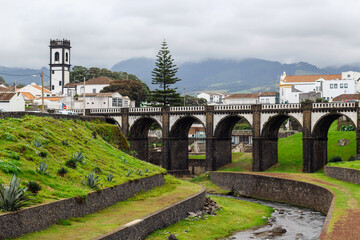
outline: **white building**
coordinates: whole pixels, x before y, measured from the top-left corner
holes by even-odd
[[[131,102],[128,96],[123,96],[117,92],[111,92],[107,93],[85,93],[85,109],[104,108],[121,108],[134,107],[136,102]],[[70,96],[66,96],[62,98],[61,102],[67,106],[67,109],[83,109],[84,106],[83,95],[74,98]]]
[[[113,80],[109,78],[101,76],[100,77],[92,79],[85,81],[85,93],[100,93],[101,90],[106,87],[110,85],[110,84]],[[67,96],[73,96],[77,95],[79,96],[84,93],[84,84],[83,82],[80,82],[76,83],[69,83],[64,86],[64,92],[65,92]]]
[[[319,75],[309,75],[287,76],[285,72],[281,77],[279,85],[280,103],[300,103],[299,99],[300,93],[320,93],[321,98],[331,101],[334,98],[342,94],[353,94],[360,91],[360,85],[359,83],[360,73],[351,71],[349,72],[344,72],[341,74]]]
[[[259,103],[264,104],[275,104],[279,103],[279,94],[276,92],[262,92],[258,94]]]
[[[221,104],[223,103],[223,100],[227,95],[221,93],[209,92],[204,92],[197,95],[197,98],[203,98],[207,100],[207,103],[208,105]]]
[[[278,103],[278,93],[274,92],[262,92],[260,93],[249,93],[231,94],[224,98],[224,104],[230,105],[245,104],[273,104]]]
[[[35,84],[37,83],[32,83],[28,85],[27,85],[24,87],[16,90],[16,92],[24,93],[25,95],[29,96],[29,98],[33,98],[29,95],[30,93],[33,97],[41,97],[42,95],[42,87],[37,85]],[[51,95],[51,91],[49,91],[45,86],[44,89],[44,97],[50,97]],[[29,94],[25,94],[27,93],[29,93]]]
[[[24,111],[25,111],[25,101],[22,94],[21,93],[9,92],[1,92],[0,95],[0,110],[5,112]]]

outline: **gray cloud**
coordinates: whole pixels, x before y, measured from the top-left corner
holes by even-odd
[[[149,0],[118,1],[114,0],[98,1],[94,0],[32,1],[20,0],[14,1],[0,0],[0,65],[16,67],[39,67],[48,65],[49,53],[49,38],[66,38],[72,41],[72,65],[110,67],[118,61],[134,57],[155,57],[163,39],[167,39],[172,54],[177,61],[196,61],[208,58],[232,58],[239,59],[254,57],[283,62],[307,61],[322,66],[332,65],[355,64],[360,62],[360,47],[357,26],[360,21],[360,16],[357,12],[360,6],[360,2],[353,0],[338,1],[334,0],[295,0],[291,1],[279,0],[274,1],[258,0],[226,0],[222,1],[208,0],[184,0],[180,1],[160,0],[147,1]]]

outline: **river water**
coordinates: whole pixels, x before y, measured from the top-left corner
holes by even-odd
[[[225,239],[236,239],[240,240],[253,239],[263,240],[267,239],[288,240],[294,239],[301,240],[314,240],[319,238],[326,216],[320,212],[314,211],[310,209],[300,207],[288,204],[272,202],[243,197],[224,196],[245,201],[253,202],[268,206],[275,209],[271,216],[268,220],[268,224],[257,229],[252,229],[235,233],[230,237]],[[270,230],[279,225],[287,231],[284,234],[276,236],[272,236],[268,234]]]

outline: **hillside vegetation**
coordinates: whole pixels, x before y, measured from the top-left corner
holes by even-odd
[[[92,173],[98,176],[99,182],[97,189],[117,185],[129,181],[160,173],[165,173],[165,170],[159,167],[137,159],[118,149],[129,150],[126,140],[117,127],[113,125],[103,123],[99,121],[85,122],[78,120],[55,119],[48,117],[25,116],[19,119],[6,119],[0,120],[1,131],[0,136],[0,183],[8,184],[12,174],[17,174],[22,180],[22,186],[27,186],[28,181],[34,181],[41,185],[41,190],[33,198],[32,203],[40,203],[53,201],[58,199],[84,195],[93,190],[85,182],[85,177]],[[48,167],[45,171],[44,166]]]

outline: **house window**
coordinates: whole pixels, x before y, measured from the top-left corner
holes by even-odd
[[[65,56],[66,62],[68,62],[68,53],[66,53]]]
[[[56,71],[52,70],[52,74],[55,74],[55,72]]]
[[[112,101],[112,107],[122,107],[122,99],[120,98],[113,98]]]
[[[103,102],[103,104],[106,104],[106,102]]]
[[[334,89],[337,89],[338,85],[336,84],[334,84]]]
[[[341,82],[340,87],[341,88],[343,88],[343,84]]]
[[[94,102],[91,103],[94,104]]]
[[[55,52],[55,61],[59,61],[59,52]]]
[[[93,89],[93,93],[96,93],[96,89]]]
[[[352,76],[349,74],[346,76],[349,78]]]
[[[333,89],[333,84],[330,84],[330,89]]]
[[[54,85],[52,85],[52,90],[54,90]]]
[[[348,83],[344,83],[344,88],[348,88]]]
[[[267,103],[269,103],[269,99],[267,97],[266,102]]]
[[[62,82],[60,81],[59,81],[59,85],[60,87]]]

